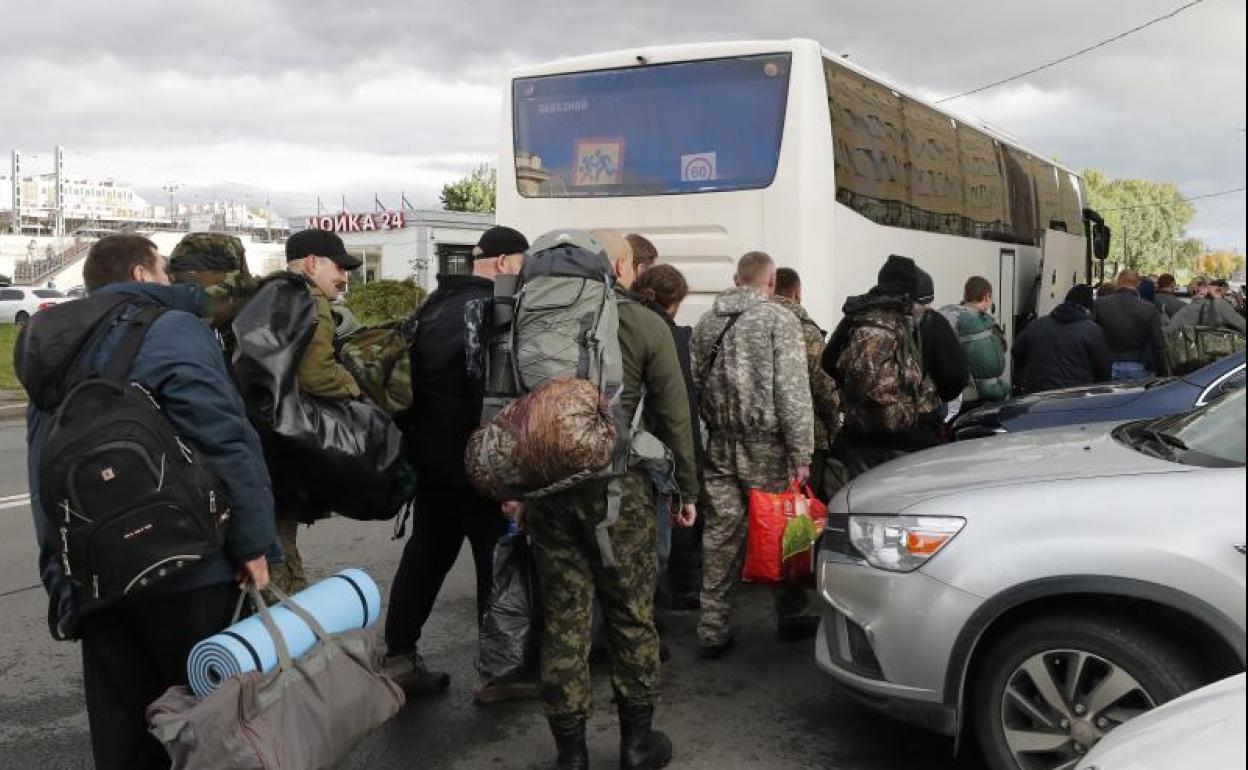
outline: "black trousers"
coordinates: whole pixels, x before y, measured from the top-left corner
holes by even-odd
[[[403,654],[414,651],[446,576],[457,558],[465,538],[469,540],[476,569],[477,617],[479,622],[488,602],[492,579],[493,549],[499,539],[507,532],[507,521],[501,512],[499,503],[486,499],[469,487],[425,487],[418,489],[413,517],[413,531],[406,545],[391,588],[385,628],[385,638],[389,655]]]
[[[698,513],[694,526],[688,528],[673,526],[670,555],[667,567],[667,582],[669,591],[673,596],[686,595],[697,596],[701,590],[703,553],[703,534],[705,527],[705,505],[699,502]]]
[[[81,637],[85,695],[95,767],[99,770],[144,770],[169,768],[171,763],[162,745],[147,732],[146,708],[171,686],[187,684],[187,657],[194,644],[228,626],[238,595],[237,587],[227,583],[205,587],[88,615],[83,622]]]

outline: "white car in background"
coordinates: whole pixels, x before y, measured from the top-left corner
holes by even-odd
[[[1128,722],[1097,744],[1078,766],[1078,770],[1168,770],[1172,768],[1200,768],[1204,770],[1240,769],[1245,767],[1248,732],[1245,728],[1246,706],[1245,674],[1240,674],[1195,691]]]
[[[38,311],[68,300],[63,293],[55,289],[24,286],[0,286],[0,323],[9,323],[24,324]]]

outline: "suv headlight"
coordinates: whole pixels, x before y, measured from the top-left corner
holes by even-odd
[[[851,515],[849,521],[849,534],[852,544],[872,566],[890,571],[907,572],[917,569],[944,547],[965,526],[965,519],[957,517],[929,516],[889,516]]]

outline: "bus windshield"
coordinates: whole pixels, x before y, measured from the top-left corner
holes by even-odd
[[[513,85],[514,145],[518,189],[524,197],[583,197],[651,195],[763,188],[771,184],[776,169],[785,114],[791,55],[782,53],[516,79]]]

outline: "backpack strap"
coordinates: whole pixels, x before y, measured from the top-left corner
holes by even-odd
[[[126,325],[121,338],[108,361],[100,373],[101,378],[112,381],[121,382],[125,380],[148,332],[156,319],[165,312],[165,308],[155,305],[144,305],[135,316],[117,322]]]
[[[728,321],[717,337],[710,350],[707,359],[702,365],[699,370],[699,381],[704,382],[711,371],[719,354],[726,336],[729,331],[741,316],[742,312],[728,314]]]

